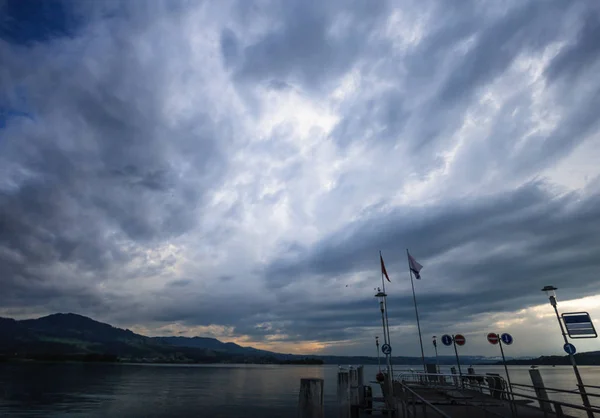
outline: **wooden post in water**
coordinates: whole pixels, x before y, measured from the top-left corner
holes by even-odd
[[[359,404],[360,406],[364,406],[365,402],[364,389],[364,369],[362,365],[361,365],[357,367],[358,384],[359,398]]]
[[[350,418],[350,405],[349,386],[350,382],[349,377],[349,370],[339,370],[338,373],[337,389],[338,411],[338,418]]]
[[[359,393],[358,374],[358,370],[353,367],[349,369],[349,375],[350,405],[359,405]]]
[[[298,406],[298,418],[324,418],[324,395],[323,390],[324,380],[319,378],[302,378],[300,386]]]
[[[552,412],[551,406],[539,369],[529,369],[529,373],[535,390],[536,396],[542,400],[539,401],[541,409],[546,412]]]

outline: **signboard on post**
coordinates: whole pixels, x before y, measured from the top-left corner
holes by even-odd
[[[457,334],[454,336],[454,340],[457,346],[462,346],[466,343],[466,339],[463,335],[459,334]]]
[[[390,345],[388,344],[383,344],[381,348],[382,352],[386,355],[390,355],[392,351],[392,349]]]
[[[564,351],[568,354],[573,355],[576,353],[576,349],[574,345],[569,343],[566,343],[563,347]]]
[[[507,333],[503,333],[500,338],[503,343],[507,345],[511,345],[513,342],[513,338],[511,335]]]
[[[494,333],[489,333],[487,336],[487,338],[488,342],[494,345],[498,344],[499,339],[498,334]]]
[[[597,338],[598,336],[588,312],[574,312],[572,313],[564,313],[561,315],[569,337],[573,339],[584,338]]]
[[[453,341],[451,336],[447,334],[446,334],[441,337],[441,339],[443,344],[447,346],[453,345],[452,344]]]
[[[510,392],[512,398],[512,386],[504,352],[503,348],[503,344],[507,345],[511,345],[514,341],[512,336],[508,333],[504,333],[500,335],[496,333],[487,333],[487,339],[491,344],[499,346],[502,358],[503,365],[505,370],[508,383],[508,391]],[[513,416],[516,416],[516,412],[513,411],[513,405],[511,402],[511,412],[513,412]]]
[[[455,334],[452,339],[454,343],[454,349],[460,377],[461,381],[461,385],[464,385],[464,382],[462,378],[462,373],[459,356],[458,357],[457,344],[458,346],[462,346],[464,345],[466,341],[465,337],[461,334]]]

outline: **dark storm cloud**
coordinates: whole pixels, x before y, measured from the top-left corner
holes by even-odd
[[[72,14],[78,18],[76,25],[43,13],[38,17],[52,23],[36,33],[30,23],[3,25],[14,32],[0,40],[0,277],[0,304],[4,309],[31,306],[34,311],[74,310],[126,325],[165,324],[234,326],[236,334],[267,341],[274,336],[285,341],[354,339],[364,329],[378,326],[380,317],[371,289],[379,284],[377,252],[382,249],[391,276],[389,312],[393,325],[414,325],[412,299],[407,287],[406,246],[425,267],[418,294],[424,328],[438,330],[484,313],[517,310],[539,302],[539,288],[552,282],[569,298],[597,293],[600,262],[600,182],[590,183],[584,191],[564,193],[535,175],[551,168],[597,132],[600,85],[593,74],[598,60],[598,10],[577,2],[509,2],[491,6],[470,2],[405,2],[397,10],[388,2],[273,1],[254,5],[243,1],[227,3],[153,2],[151,6],[134,2],[80,3]],[[489,131],[476,141],[467,134],[438,187],[456,192],[431,197],[418,206],[399,205],[383,196],[412,193],[388,159],[405,169],[404,177],[425,181],[449,161],[439,156],[456,147],[456,134],[471,114],[476,125],[490,118]],[[301,139],[289,119],[301,114],[302,125],[314,117],[302,106],[325,102],[335,129],[321,139],[324,148],[311,148],[314,132]],[[547,110],[540,111],[538,85],[513,68],[519,60],[540,59],[553,47],[557,51],[541,74]],[[481,106],[481,95],[501,80],[498,90],[518,84],[492,111]],[[299,96],[293,115],[266,115],[270,101]],[[307,212],[341,213],[335,230]],[[339,174],[328,176],[313,152],[327,148],[329,163]],[[330,99],[351,72],[356,73],[356,86]],[[352,145],[371,143],[373,152],[352,160]],[[346,206],[357,207],[356,201],[365,202],[354,214],[342,215]],[[356,171],[363,158],[372,168]],[[207,197],[216,189],[218,198],[207,204]],[[220,98],[235,104],[219,108]],[[331,180],[331,190],[317,189]],[[272,235],[281,239],[266,247]],[[532,120],[546,121],[543,130]],[[256,171],[243,171],[246,163]]]
[[[584,195],[573,193],[556,197],[541,184],[534,182],[515,191],[436,207],[397,209],[357,221],[323,240],[299,256],[273,263],[268,270],[271,286],[284,287],[294,282],[289,277],[317,277],[321,284],[354,271],[372,271],[377,269],[377,251],[382,248],[393,283],[389,285],[392,289],[407,278],[405,248],[410,245],[412,253],[425,265],[420,286],[427,285],[427,293],[418,297],[426,319],[430,312],[453,312],[454,318],[467,318],[478,313],[515,310],[539,301],[538,289],[551,282],[563,289],[565,297],[580,297],[595,293],[600,282],[593,273],[600,268],[600,225],[594,220],[600,218],[600,194]],[[336,327],[336,317],[359,327],[368,311],[375,311],[372,300],[364,300],[345,303],[337,302],[334,306],[306,307],[301,319],[326,328],[329,320]],[[390,316],[404,321],[411,320],[413,313],[409,294],[401,295],[390,291]],[[378,282],[377,274],[367,273],[375,287]],[[428,285],[426,281],[434,279],[436,285]],[[442,317],[433,317],[432,321],[440,321]],[[453,286],[460,286],[458,293]]]
[[[75,293],[83,298],[94,297],[94,287],[116,268],[136,259],[145,260],[140,244],[149,249],[167,239],[179,236],[194,227],[198,220],[197,211],[211,182],[220,176],[226,166],[219,149],[229,138],[221,132],[217,145],[213,120],[200,114],[197,120],[175,125],[165,118],[163,101],[167,98],[166,83],[172,75],[160,62],[161,45],[155,44],[155,52],[143,61],[138,53],[139,37],[124,20],[115,19],[88,27],[77,40],[55,40],[29,48],[0,43],[0,57],[5,64],[0,79],[0,92],[8,92],[17,85],[25,92],[33,121],[9,118],[1,134],[0,147],[4,175],[0,185],[0,256],[3,265],[0,293],[0,302],[5,306],[28,304],[38,286],[43,288],[51,301],[55,291]],[[53,277],[43,269],[60,264],[71,266],[76,270],[62,273],[73,277]],[[167,258],[157,265],[143,267],[142,273],[159,272],[172,262]],[[8,109],[13,103],[14,95],[6,94],[2,96]],[[91,281],[80,278],[91,271],[95,279]],[[77,60],[66,54],[57,52],[78,52]],[[82,39],[87,43],[85,49],[78,50]],[[193,167],[184,172],[181,163]],[[63,288],[59,280],[73,284]]]

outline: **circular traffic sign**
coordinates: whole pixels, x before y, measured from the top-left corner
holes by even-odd
[[[563,347],[564,351],[568,354],[572,354],[571,355],[576,353],[576,349],[574,345],[569,343],[565,343]]]
[[[510,334],[506,333],[504,333],[501,335],[501,339],[503,343],[507,345],[511,345],[513,342],[513,338]]]
[[[454,337],[454,341],[457,345],[462,346],[466,343],[466,339],[463,335],[459,334],[456,334]]]
[[[392,350],[391,346],[388,344],[383,344],[381,348],[382,352],[386,355],[387,355],[391,354]]]
[[[497,344],[498,344],[499,339],[498,334],[494,333],[489,333],[487,336],[487,341],[494,345]]]
[[[446,334],[441,337],[441,339],[442,343],[447,346],[450,346],[452,343],[452,337],[449,335]]]

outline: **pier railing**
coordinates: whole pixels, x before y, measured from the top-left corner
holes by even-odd
[[[547,417],[549,412],[553,412],[556,417],[566,417],[565,410],[572,409],[589,413],[596,414],[600,414],[600,407],[595,405],[588,407],[570,402],[554,400],[549,398],[546,393],[542,397],[538,396],[540,390],[546,392],[563,394],[568,395],[580,395],[579,389],[570,390],[546,387],[547,386],[540,387],[532,385],[520,384],[512,383],[512,396],[538,402]],[[587,393],[588,398],[593,398],[600,399],[600,394],[591,393]],[[598,386],[584,385],[587,388],[600,389]],[[524,391],[532,392],[532,394],[525,394]]]
[[[541,409],[545,417],[569,417],[564,411],[569,409],[584,412],[589,416],[596,414],[600,415],[600,407],[593,405],[589,407],[571,402],[549,399],[546,392],[573,395],[580,395],[579,389],[571,390],[553,388],[514,383],[509,386],[505,379],[498,375],[480,375],[436,374],[408,371],[403,371],[396,376],[396,385],[400,385],[401,390],[417,396],[408,397],[404,402],[408,405],[402,405],[403,410],[416,411],[415,401],[423,402],[422,397],[415,393],[409,386],[414,384],[422,387],[441,388],[461,390],[476,390],[498,400],[507,401],[510,405],[510,415],[502,415],[485,407],[471,402],[465,399],[461,402],[485,411],[486,415],[502,417],[507,416],[518,417],[518,410],[517,403],[520,407]],[[600,400],[600,394],[588,393],[588,397]],[[600,386],[585,385],[586,388],[595,389],[600,389]],[[527,404],[537,402],[539,407]],[[435,408],[435,405],[431,404],[431,408]],[[528,391],[532,394],[522,393]]]
[[[396,382],[395,387],[395,395],[398,402],[397,407],[402,414],[401,417],[435,417],[450,418],[452,417],[441,410],[414,391],[402,382]]]
[[[477,391],[487,393],[494,398],[508,400],[510,392],[506,381],[502,376],[493,374],[483,375],[471,374],[463,375],[443,373],[426,373],[410,371],[411,372],[402,372],[397,375],[396,380],[400,382],[411,384],[416,384],[433,387],[438,386],[452,386],[457,388],[478,390]]]

